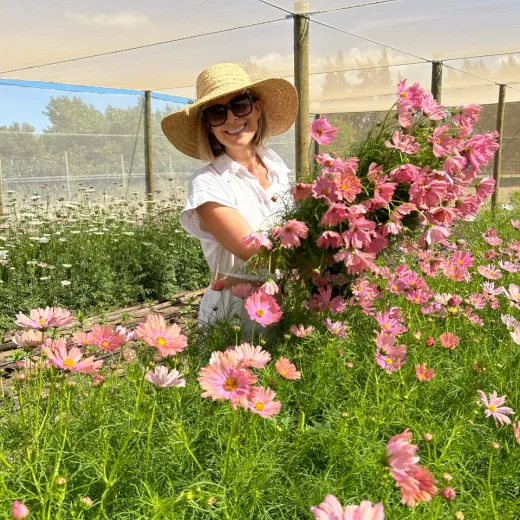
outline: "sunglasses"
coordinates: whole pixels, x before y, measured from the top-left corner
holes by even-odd
[[[213,105],[203,110],[202,113],[203,120],[212,127],[222,126],[227,120],[227,116],[228,108],[236,117],[243,117],[249,115],[253,109],[253,102],[258,100],[256,97],[249,93],[245,93],[236,96],[231,99],[228,104],[219,104]]]

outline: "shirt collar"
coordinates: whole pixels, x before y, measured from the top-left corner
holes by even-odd
[[[216,158],[213,165],[222,178],[228,182],[236,175],[240,172],[246,173],[247,169],[234,160],[225,153]],[[280,173],[287,173],[291,171],[282,161],[273,155],[269,149],[263,148],[258,148],[256,152],[263,162],[269,172],[273,172],[278,175]]]

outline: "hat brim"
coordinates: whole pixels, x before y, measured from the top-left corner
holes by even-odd
[[[215,91],[178,111],[166,116],[161,123],[162,129],[169,141],[181,152],[198,160],[197,129],[199,113],[203,105],[221,97],[251,88],[261,101],[268,125],[270,135],[278,135],[287,131],[295,121],[298,110],[298,95],[294,86],[287,80],[280,78],[270,78],[240,86],[236,89],[224,89],[220,91]]]

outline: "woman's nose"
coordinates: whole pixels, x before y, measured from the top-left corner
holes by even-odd
[[[235,121],[237,118],[237,116],[232,112],[230,108],[228,108],[227,113],[227,117],[226,121],[227,123],[231,123]]]

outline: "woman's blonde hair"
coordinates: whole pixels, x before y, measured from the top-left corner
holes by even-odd
[[[225,148],[209,130],[209,126],[204,120],[202,114],[205,106],[202,106],[199,111],[197,129],[197,150],[199,158],[204,161],[214,162],[216,158],[225,153]],[[258,129],[251,143],[254,150],[264,146],[269,136],[269,131],[268,124],[263,107],[258,122]],[[251,93],[258,101],[259,99],[252,91]]]

